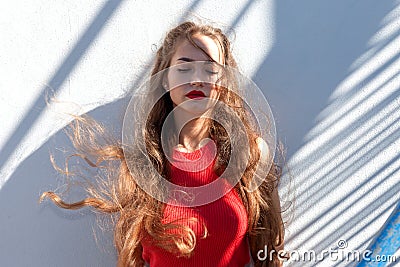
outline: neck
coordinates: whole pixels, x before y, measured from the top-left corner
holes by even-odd
[[[200,147],[206,142],[205,138],[210,138],[209,131],[208,132],[209,126],[209,119],[206,117],[197,117],[192,114],[188,114],[190,113],[184,111],[180,112],[175,112],[174,116],[176,128],[181,130],[179,136],[179,142],[178,147],[185,148],[189,151],[193,151]]]

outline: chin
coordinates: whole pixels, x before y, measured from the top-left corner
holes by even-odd
[[[193,101],[186,101],[182,103],[179,105],[179,109],[177,109],[177,111],[179,110],[184,111],[191,114],[196,115],[202,115],[211,109],[212,109],[212,107],[209,103],[209,101],[206,101],[197,100]]]

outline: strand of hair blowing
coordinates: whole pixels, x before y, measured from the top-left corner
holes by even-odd
[[[46,197],[50,198],[57,206],[67,209],[78,209],[86,206],[90,206],[104,213],[118,213],[119,217],[115,228],[114,239],[118,254],[118,266],[128,266],[131,264],[127,264],[131,259],[140,259],[138,244],[139,236],[138,231],[144,213],[136,213],[135,205],[138,209],[140,204],[136,197],[146,197],[137,187],[128,170],[126,164],[121,146],[106,134],[103,126],[86,116],[77,116],[66,132],[72,143],[77,151],[74,155],[82,158],[87,161],[90,166],[95,167],[101,167],[108,170],[106,172],[107,178],[98,181],[97,187],[89,186],[86,189],[90,197],[75,203],[66,203],[57,195],[53,192],[44,192],[40,198],[41,202]],[[68,169],[68,162],[66,162],[66,167],[64,172],[67,176],[71,175]],[[132,209],[135,210],[134,215],[131,220],[127,220]],[[136,266],[140,263],[135,260],[131,263]],[[114,162],[119,162],[119,166],[115,168]],[[95,162],[88,159],[95,158]],[[133,248],[132,252],[129,248]]]
[[[67,134],[77,152],[74,156],[80,157],[93,167],[102,168],[107,177],[98,179],[95,183],[89,183],[86,188],[89,197],[76,203],[65,203],[55,192],[44,192],[39,200],[41,201],[48,196],[58,207],[66,209],[77,209],[90,206],[104,213],[117,214],[117,221],[115,226],[114,239],[118,254],[118,266],[139,266],[143,265],[141,242],[146,232],[161,247],[167,251],[189,255],[193,251],[195,244],[195,238],[191,229],[175,223],[161,224],[161,214],[162,204],[142,190],[135,182],[127,165],[126,157],[120,143],[116,141],[106,132],[105,127],[87,116],[77,116],[73,122],[67,130]],[[69,171],[67,166],[62,172],[67,175],[72,175]],[[182,230],[177,233],[173,231],[175,229]],[[141,159],[137,159],[140,167]],[[60,170],[59,166],[55,166],[56,170]]]

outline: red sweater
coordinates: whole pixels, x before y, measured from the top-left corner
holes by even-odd
[[[194,207],[188,207],[169,205],[165,205],[163,222],[170,222],[178,219],[195,217],[199,222],[187,221],[181,223],[190,227],[196,235],[196,245],[193,253],[189,258],[179,257],[145,241],[142,242],[143,249],[142,258],[153,267],[185,266],[218,267],[228,266],[233,267],[237,266],[241,267],[245,266],[250,260],[249,248],[246,236],[248,225],[247,213],[240,198],[234,188],[221,198],[211,203]],[[170,167],[171,181],[176,185],[191,187],[205,185],[219,178],[212,170],[215,162],[215,154],[216,148],[214,142],[210,141],[201,148],[193,152],[188,153],[174,150]],[[183,162],[179,160],[182,156],[197,163]],[[204,238],[205,231],[204,226],[207,228],[207,236]]]

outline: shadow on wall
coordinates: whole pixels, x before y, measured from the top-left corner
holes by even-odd
[[[55,73],[44,88],[40,92],[30,108],[30,112],[26,112],[27,115],[23,118],[9,139],[1,149],[0,158],[0,170],[2,169],[14,151],[16,147],[18,147],[23,139],[46,108],[45,93],[50,87],[54,92],[56,94],[77,65],[84,54],[86,53],[90,46],[100,33],[109,20],[120,5],[123,0],[115,0],[113,1],[107,1],[95,18],[87,28],[80,39],[71,50],[63,62],[54,73]],[[0,177],[0,189],[3,182],[4,177]],[[37,112],[38,109],[41,112]]]
[[[400,129],[400,22],[399,18],[400,6],[392,1],[333,1],[329,2],[313,1],[306,2],[279,1],[276,6],[276,44],[254,78],[256,83],[266,86],[265,92],[276,115],[277,128],[288,150],[288,163],[291,174],[287,173],[283,179],[282,191],[295,190],[296,196],[287,235],[287,248],[291,250],[313,250],[318,254],[327,249],[338,249],[337,240],[346,240],[349,250],[364,250],[386,219],[400,198]],[[332,261],[327,256],[323,262],[293,262],[290,266],[354,266],[356,261]],[[292,178],[292,184],[287,183]]]
[[[66,156],[72,153],[72,147],[68,139],[61,130],[22,163],[13,174],[1,190],[0,197],[0,219],[1,223],[0,234],[1,238],[0,245],[1,263],[5,266],[115,266],[116,260],[116,254],[113,244],[113,237],[112,228],[107,226],[107,220],[103,220],[88,208],[80,210],[64,210],[57,207],[49,201],[38,203],[41,193],[48,190],[57,190],[61,192],[65,192],[65,177],[61,177],[54,169],[49,159],[49,151],[53,154],[58,165],[63,167]],[[88,114],[93,117],[111,125],[119,125],[121,109],[127,105],[127,100],[123,99],[101,107]],[[80,187],[73,187],[65,196],[66,201],[74,202],[82,199],[83,193]],[[105,231],[98,227],[98,222],[100,226],[105,226]],[[81,162],[82,167],[86,165]]]
[[[109,240],[101,243],[97,248],[93,235],[94,216],[86,210],[77,212],[70,212],[58,209],[51,205],[38,205],[38,199],[42,191],[56,188],[54,177],[56,174],[50,163],[48,147],[49,141],[24,161],[10,177],[0,177],[0,219],[1,223],[0,234],[1,238],[0,245],[1,261],[3,266],[92,266],[96,262],[109,266],[115,265],[116,257]],[[56,93],[68,77],[119,6],[123,0],[107,1],[59,67],[47,84]],[[19,145],[45,109],[46,105],[44,97],[46,87],[39,93],[39,97],[33,101],[30,110],[20,123],[2,149],[0,155],[0,170],[6,165],[14,151]],[[64,139],[57,143],[61,145],[70,143]],[[111,241],[110,233],[104,233],[104,237],[108,236]],[[104,107],[105,112],[108,107]]]

